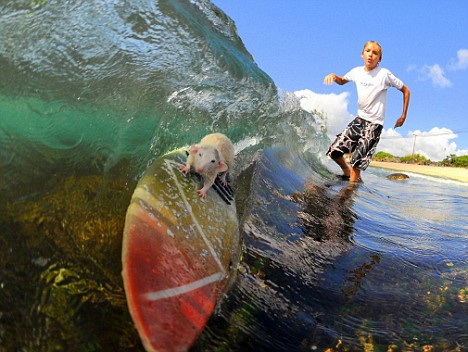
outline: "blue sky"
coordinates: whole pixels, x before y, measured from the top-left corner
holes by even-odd
[[[357,111],[357,96],[354,84],[323,86],[323,77],[330,72],[343,75],[352,68],[363,64],[361,53],[364,43],[369,40],[377,40],[383,47],[382,67],[388,68],[411,89],[411,100],[406,124],[395,130],[391,129],[402,112],[402,93],[394,89],[389,90],[384,137],[381,142],[383,149],[399,156],[410,154],[414,144],[413,134],[417,134],[416,149],[436,161],[451,153],[468,154],[468,0],[449,1],[421,0],[403,1],[399,0],[370,2],[346,0],[323,1],[307,0],[212,0],[217,5],[235,21],[239,35],[258,66],[268,74],[282,90],[293,92],[305,90],[304,99],[314,102],[325,111],[335,129],[343,127]],[[338,104],[343,104],[342,108],[336,111]]]

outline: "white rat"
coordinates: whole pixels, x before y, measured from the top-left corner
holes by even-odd
[[[218,174],[222,172],[221,181],[223,185],[227,185],[226,174],[232,169],[234,162],[234,147],[230,139],[223,134],[219,133],[207,134],[198,144],[191,146],[188,158],[185,166],[181,166],[180,169],[187,175],[190,171],[191,166],[193,166],[196,172],[204,177],[204,187],[196,191],[201,198],[205,198],[207,190],[212,186],[215,181]]]

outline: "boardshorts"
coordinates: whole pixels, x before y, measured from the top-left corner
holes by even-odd
[[[365,170],[368,166],[375,152],[383,127],[382,125],[372,123],[357,116],[352,122],[350,122],[343,132],[337,135],[336,139],[331,145],[326,154],[333,159],[337,159],[347,153],[352,153],[350,162],[353,167],[360,170]]]

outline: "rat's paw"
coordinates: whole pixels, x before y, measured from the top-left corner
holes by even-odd
[[[228,173],[224,173],[220,178],[220,181],[222,185],[226,187],[227,185],[228,187],[227,174]]]
[[[206,198],[206,192],[202,189],[195,191],[199,194],[200,198]]]

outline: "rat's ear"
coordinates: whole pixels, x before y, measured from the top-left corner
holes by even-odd
[[[218,168],[217,166],[218,172],[224,172],[228,170],[228,168],[227,164],[220,160],[219,162],[218,160]]]
[[[198,152],[199,148],[199,146],[197,145],[192,145],[190,149],[190,154],[194,155],[195,154]]]

